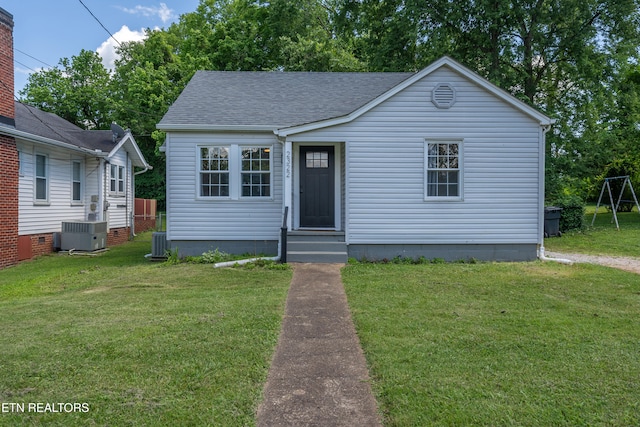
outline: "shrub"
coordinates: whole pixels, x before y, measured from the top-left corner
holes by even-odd
[[[231,259],[230,255],[224,252],[220,251],[217,247],[214,252],[210,250],[206,252],[201,255],[201,263],[217,263],[227,261]]]
[[[584,228],[585,204],[583,200],[578,196],[572,195],[568,195],[555,200],[552,204],[562,209],[559,227],[561,232],[565,232],[571,230],[580,230]]]

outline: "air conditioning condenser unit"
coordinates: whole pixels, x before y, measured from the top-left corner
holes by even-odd
[[[61,236],[61,250],[66,251],[72,250],[83,251],[94,251],[106,248],[107,234],[107,222],[73,221],[75,222],[63,222]]]

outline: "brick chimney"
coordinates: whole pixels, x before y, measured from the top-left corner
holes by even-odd
[[[0,170],[3,176],[3,182],[0,186],[0,268],[16,264],[18,260],[18,202],[19,160],[16,142],[14,137],[0,133]],[[0,7],[0,127],[15,127],[13,39],[13,16]]]
[[[13,38],[13,16],[0,7],[0,123],[8,124],[14,126],[15,113],[14,94],[14,61]]]

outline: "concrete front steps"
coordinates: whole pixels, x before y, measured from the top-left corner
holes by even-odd
[[[322,231],[293,231],[288,233],[287,240],[287,262],[312,263],[346,263],[348,258],[344,232]]]

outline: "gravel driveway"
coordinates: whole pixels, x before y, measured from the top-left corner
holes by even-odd
[[[581,254],[559,253],[546,251],[545,255],[550,258],[567,259],[579,263],[591,263],[620,269],[640,274],[640,258],[628,257],[606,256],[587,255]]]

